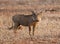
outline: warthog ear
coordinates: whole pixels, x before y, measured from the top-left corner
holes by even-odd
[[[32,13],[32,15],[36,15],[37,14],[33,11],[31,11]]]

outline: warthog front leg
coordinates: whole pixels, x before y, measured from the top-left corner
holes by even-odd
[[[29,25],[29,34],[31,37],[31,27]]]
[[[36,23],[34,23],[33,26],[33,34],[34,36],[35,26],[36,28]]]

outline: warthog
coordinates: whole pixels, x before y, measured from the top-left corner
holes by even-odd
[[[34,34],[35,27],[37,23],[38,21],[39,23],[38,17],[37,19],[38,14],[37,16],[34,11],[30,11],[33,13],[30,15],[14,15],[12,18],[13,23],[14,21],[14,25],[8,29],[12,29],[13,28],[16,32],[17,28],[21,25],[24,26],[28,26],[29,28],[29,35],[32,35],[30,34],[31,30],[31,26],[33,26],[33,36]]]

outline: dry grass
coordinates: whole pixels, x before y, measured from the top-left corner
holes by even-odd
[[[42,5],[40,6],[40,5],[9,5],[7,6],[7,5],[4,5],[4,6],[1,5],[0,7],[0,44],[60,44],[60,11],[59,10],[60,10],[60,6],[59,5],[55,5],[53,6],[53,5],[47,5],[45,6],[45,5]],[[24,26],[22,26],[22,30],[19,30],[17,31],[17,34],[14,34],[13,30],[9,30],[8,27],[10,27],[12,25],[13,22],[12,22],[12,16],[17,14],[25,14],[25,15],[31,14],[30,10],[34,10],[36,13],[39,13],[41,11],[40,9],[45,10],[47,9],[48,10],[49,9],[50,10],[50,9],[56,9],[57,11],[50,12],[50,11],[44,12],[42,13],[44,15],[41,17],[41,20],[40,20],[40,16],[39,17],[40,22],[38,22],[37,26],[36,26],[35,35],[34,36],[32,36],[32,40],[31,37],[29,36],[29,34],[28,34],[28,27],[24,27]],[[3,3],[6,3],[6,2],[3,2]],[[2,3],[2,2],[1,2]],[[9,2],[10,3],[10,2]],[[36,11],[37,11],[37,12]]]

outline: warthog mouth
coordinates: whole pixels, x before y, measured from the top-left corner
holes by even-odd
[[[39,20],[35,20],[34,22],[39,22]]]
[[[39,20],[36,20],[36,22],[39,22]]]

